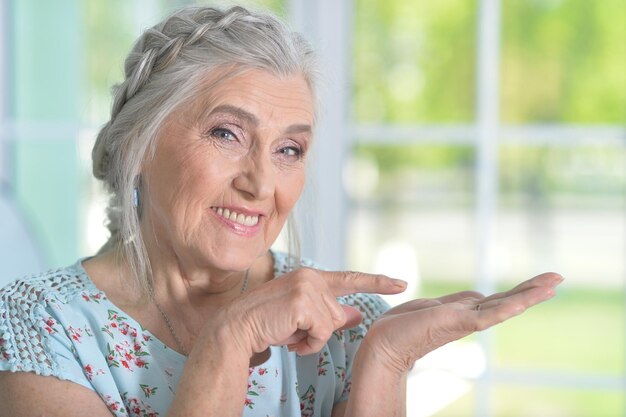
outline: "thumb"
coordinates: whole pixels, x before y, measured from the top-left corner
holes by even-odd
[[[351,306],[341,305],[346,315],[346,321],[343,326],[336,330],[343,330],[355,327],[356,326],[361,323],[362,319],[362,315],[359,310]]]

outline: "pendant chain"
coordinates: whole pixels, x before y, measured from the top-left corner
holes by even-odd
[[[160,313],[169,331],[176,343],[179,350],[184,356],[188,356],[188,352],[184,345],[178,336],[167,315],[157,301],[153,299],[154,304]],[[240,291],[240,295],[244,293],[247,289],[249,278],[249,269],[245,271],[243,282]]]

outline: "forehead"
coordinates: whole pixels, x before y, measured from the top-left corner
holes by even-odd
[[[287,76],[277,76],[266,71],[258,70],[246,70],[234,76],[227,76],[221,79],[209,76],[203,85],[196,100],[194,100],[197,115],[201,120],[211,114],[213,110],[226,107],[237,108],[254,115],[262,121],[292,123],[313,124],[315,111],[313,94],[308,84],[302,75],[298,74]]]

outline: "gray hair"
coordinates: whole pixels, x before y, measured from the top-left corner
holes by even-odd
[[[119,247],[143,289],[152,294],[151,267],[139,225],[140,209],[135,208],[134,195],[143,162],[153,154],[158,133],[166,118],[182,105],[193,100],[203,79],[213,71],[227,69],[230,76],[245,69],[262,69],[278,76],[302,75],[315,96],[318,68],[317,59],[310,45],[298,34],[290,30],[277,18],[266,12],[254,12],[236,6],[226,10],[210,7],[188,7],[174,13],[160,23],[145,31],[136,42],[125,62],[125,80],[114,88],[114,97],[110,119],[99,132],[92,154],[94,176],[103,181],[111,196],[107,210],[110,237],[99,253]],[[292,216],[288,221],[288,236],[290,251],[295,258],[299,258],[299,244]]]

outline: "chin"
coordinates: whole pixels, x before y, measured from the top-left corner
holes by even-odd
[[[233,249],[232,246],[227,249],[210,255],[204,256],[204,264],[211,268],[216,268],[225,271],[242,271],[248,269],[260,255],[267,251],[267,249],[259,250],[252,250],[248,248],[243,248]]]

